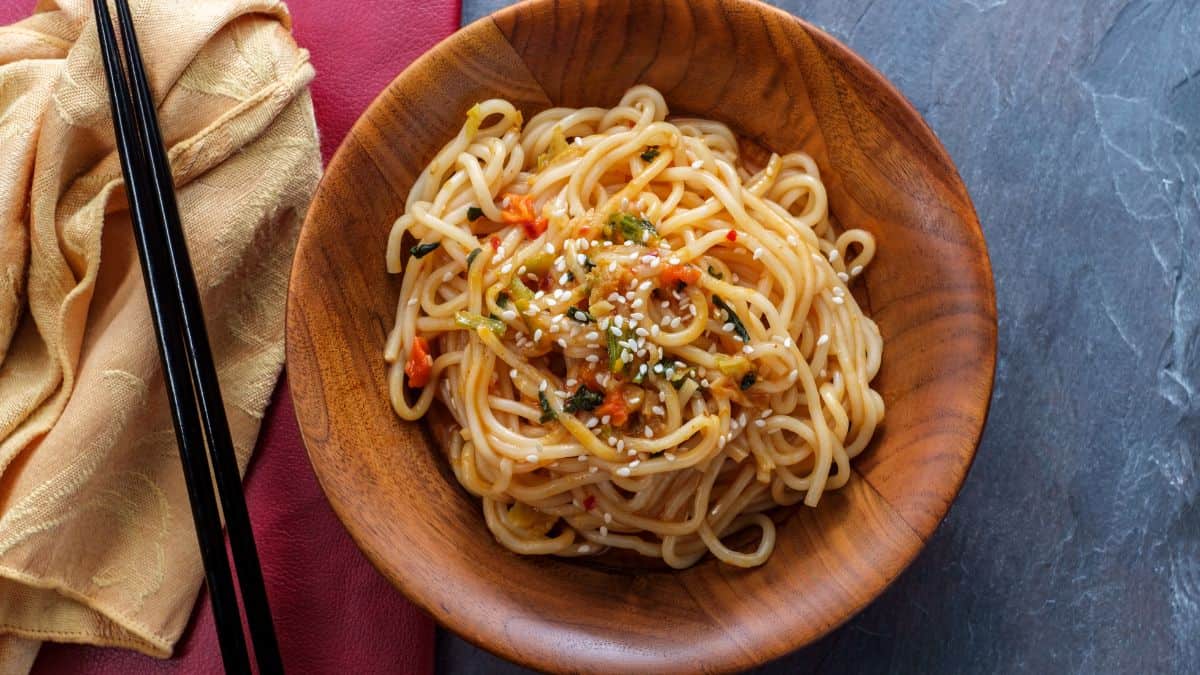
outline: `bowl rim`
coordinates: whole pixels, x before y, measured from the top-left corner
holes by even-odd
[[[937,507],[928,527],[900,517],[920,540],[920,545],[906,551],[895,573],[841,618],[829,624],[812,640],[792,642],[789,646],[759,646],[758,657],[748,657],[744,651],[728,652],[718,670],[745,669],[765,664],[811,644],[847,623],[876,599],[912,565],[942,522],[960,493],[976,457],[987,424],[993,397],[998,353],[998,322],[994,277],[989,252],[975,206],[955,163],[924,117],[886,76],[836,37],[805,19],[758,0],[703,0],[717,5],[735,3],[749,4],[784,21],[791,22],[837,53],[838,57],[867,73],[894,101],[907,118],[917,121],[924,141],[963,189],[965,230],[977,242],[976,249],[980,254],[979,273],[986,295],[986,312],[990,319],[986,338],[989,348],[984,354],[986,394],[979,410],[979,420],[962,467],[943,506]],[[325,499],[355,543],[374,567],[406,598],[443,627],[477,647],[522,666],[548,671],[558,664],[537,659],[519,651],[512,642],[491,642],[442,609],[421,590],[423,585],[389,567],[360,530],[354,518],[332,495],[315,461],[313,447],[298,414],[300,408],[293,388],[288,393],[294,408],[301,440]],[[556,5],[559,0],[523,0],[483,16],[459,28],[417,57],[384,86],[353,123],[329,160],[313,197],[320,194],[326,182],[349,154],[349,146],[355,142],[355,128],[387,106],[388,94],[398,80],[425,67],[439,53],[477,26],[493,23],[510,12]],[[295,300],[294,291],[299,259],[297,255],[290,266],[284,323],[290,324]],[[285,330],[285,369],[290,377],[293,362],[290,330]],[[310,209],[298,237],[297,244],[308,228]],[[868,489],[892,506],[868,481]],[[855,469],[858,479],[867,482],[864,476]]]

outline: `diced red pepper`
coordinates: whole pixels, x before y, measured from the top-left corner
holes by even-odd
[[[590,495],[584,500],[583,505],[586,510],[591,510],[595,507],[596,503],[596,499],[594,495]]]
[[[604,402],[592,413],[598,417],[609,416],[610,422],[613,426],[619,427],[623,426],[628,420],[630,410],[619,388],[609,391]]]
[[[499,249],[501,242],[500,238],[497,236],[493,236],[489,238],[489,242],[492,247],[494,251]]]
[[[693,266],[687,265],[667,265],[660,273],[660,281],[663,286],[669,288],[674,286],[681,281],[684,284],[695,284],[699,279],[701,274],[699,269]]]
[[[737,238],[737,234],[736,230],[730,229],[726,235],[726,239],[731,242],[736,242]]]
[[[415,388],[421,388],[428,384],[432,370],[433,360],[426,340],[418,336],[414,340],[410,354],[404,368],[408,385]]]
[[[534,205],[534,199],[532,195],[515,195],[510,193],[504,196],[509,205],[501,211],[502,221],[509,224],[520,224],[529,238],[533,240],[546,231],[548,224],[547,219],[537,214]]]

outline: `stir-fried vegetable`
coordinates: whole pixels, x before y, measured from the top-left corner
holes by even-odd
[[[566,313],[568,317],[583,324],[594,322],[594,318],[588,311],[576,306],[573,306],[568,309]]]
[[[490,330],[495,334],[503,337],[508,327],[501,321],[494,318],[481,316],[481,315],[464,311],[460,311],[456,313],[455,320],[456,324],[465,328],[476,330],[480,328],[486,328]]]
[[[550,269],[553,264],[555,257],[554,255],[543,251],[528,258],[523,264],[527,272],[532,273],[540,277],[546,274]]]
[[[648,162],[652,161],[660,154],[658,146],[654,145],[655,146],[648,146],[646,150],[640,156],[642,160]]]
[[[733,326],[733,330],[743,342],[750,343],[750,337],[744,324],[731,307],[719,296],[714,294],[712,298],[714,305],[726,312],[728,320]]]
[[[567,399],[563,408],[564,412],[572,413],[580,411],[591,411],[595,409],[604,402],[604,396],[602,392],[593,389],[585,385],[581,385],[571,397]]]
[[[440,242],[434,242],[432,243],[425,243],[419,244],[410,248],[410,252],[414,258],[421,259],[441,246]]]
[[[417,336],[414,340],[412,348],[404,369],[408,386],[415,388],[420,388],[428,384],[432,369],[433,359],[430,353],[428,344],[424,338]]]
[[[539,419],[539,422],[544,424],[557,419],[557,414],[551,406],[544,392],[539,391],[538,395],[539,405],[542,411],[542,414]]]
[[[467,257],[467,264],[468,270],[473,263],[476,258],[482,251],[482,249],[476,248],[471,251]]]
[[[606,331],[609,369],[611,373],[620,373],[624,366],[624,362],[621,357],[622,348],[619,344],[619,339],[616,335],[612,327]]]
[[[604,229],[604,234],[608,239],[650,244],[657,241],[658,233],[650,221],[630,213],[617,212],[609,216]]]
[[[690,265],[668,265],[664,267],[659,276],[661,284],[665,287],[680,287],[696,283],[700,278],[701,273],[699,269]]]
[[[501,210],[502,222],[509,224],[520,224],[525,231],[528,238],[535,239],[547,230],[548,222],[546,218],[538,215],[534,206],[534,199],[532,195],[517,195],[509,193],[503,196],[508,203],[507,207]]]
[[[752,364],[750,360],[743,355],[729,356],[718,354],[715,359],[718,369],[724,374],[733,377],[740,377],[752,369]]]

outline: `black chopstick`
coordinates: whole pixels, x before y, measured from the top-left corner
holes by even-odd
[[[249,663],[233,581],[225,549],[208,460],[201,449],[206,439],[221,501],[259,673],[282,673],[282,665],[215,369],[207,337],[199,297],[180,221],[169,167],[127,0],[115,0],[133,93],[121,67],[117,38],[105,0],[93,0],[95,9],[118,146],[137,246],[158,342],[173,419],[226,672],[249,672]]]

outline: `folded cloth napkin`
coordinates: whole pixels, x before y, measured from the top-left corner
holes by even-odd
[[[154,656],[167,657],[187,622],[201,583],[202,571],[127,212],[90,0],[40,0],[33,16],[0,30],[0,671],[28,668],[40,640],[128,647]],[[320,175],[318,143],[308,85],[314,74],[306,53],[292,41],[290,16],[278,0],[212,0],[167,3],[133,0],[133,12],[177,186],[180,209],[196,272],[239,462],[244,469],[283,360],[283,316],[288,270],[296,235]]]

